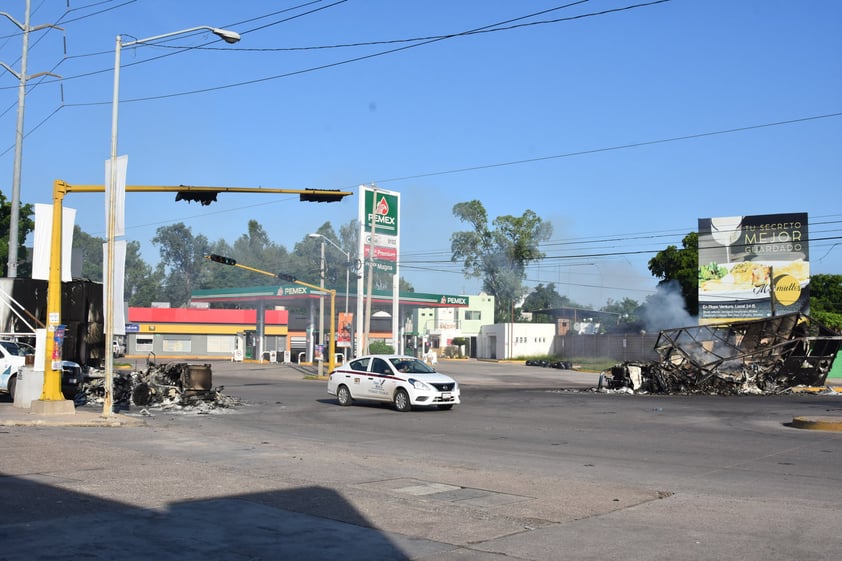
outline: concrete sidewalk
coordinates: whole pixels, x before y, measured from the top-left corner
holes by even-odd
[[[0,403],[0,426],[10,427],[15,426],[48,426],[59,427],[64,426],[87,427],[111,427],[142,426],[146,424],[141,416],[131,416],[123,414],[113,414],[109,416],[103,416],[102,408],[84,407],[76,407],[74,413],[68,414],[45,415],[33,413],[27,408],[16,407],[11,403]]]

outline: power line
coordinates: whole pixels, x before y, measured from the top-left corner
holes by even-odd
[[[453,34],[438,36],[412,44],[352,58],[275,75],[222,85],[186,91],[122,100],[121,103],[131,103],[173,98],[241,87],[309,73],[345,65],[399,52],[453,38],[472,35],[485,31],[507,31],[511,29],[498,27],[512,20],[508,20]],[[634,5],[549,21],[545,23],[556,23],[597,16],[650,6],[671,1],[672,0],[655,0],[648,3]],[[88,106],[103,105],[111,102],[104,101],[70,104],[68,106]],[[561,7],[568,7],[573,6],[590,0],[581,0]],[[534,16],[530,15],[516,19]],[[533,22],[531,25],[541,22]],[[87,75],[98,73],[94,72]]]
[[[779,126],[794,124],[823,119],[842,117],[842,112],[831,113],[735,128],[693,134],[654,140],[579,151],[527,159],[473,166],[448,170],[423,173],[413,175],[375,180],[374,183],[388,183],[437,176],[526,164],[544,161],[627,149],[696,139]]]

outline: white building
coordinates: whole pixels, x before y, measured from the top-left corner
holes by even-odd
[[[516,323],[486,325],[481,328],[478,339],[477,358],[494,359],[501,360],[552,355],[554,350],[554,340],[558,327],[554,324]]]
[[[492,324],[494,320],[494,296],[483,293],[466,297],[468,302],[468,306],[458,307],[441,307],[419,308],[413,311],[406,333],[418,340],[414,346],[419,349],[438,351],[450,346],[455,338],[464,338],[468,341],[464,353],[470,356],[476,356],[477,340],[482,326]]]

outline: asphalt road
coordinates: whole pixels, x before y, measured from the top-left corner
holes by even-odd
[[[598,375],[475,361],[443,361],[438,367],[461,382],[464,403],[451,411],[419,410],[402,414],[378,403],[339,407],[320,381],[303,379],[302,372],[285,366],[213,363],[214,384],[243,401],[238,407],[207,412],[151,409],[127,412],[139,426],[103,427],[0,427],[0,505],[0,559],[258,559],[579,560],[828,560],[842,558],[842,542],[835,524],[840,502],[841,433],[794,429],[787,424],[798,415],[842,415],[842,396],[792,395],[771,397],[641,396],[593,393]]]

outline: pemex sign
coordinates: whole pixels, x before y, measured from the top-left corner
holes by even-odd
[[[361,228],[361,239],[363,247],[359,254],[368,256],[373,248],[374,265],[378,270],[395,274],[397,267],[399,240],[399,192],[386,191],[370,186],[361,186],[360,209],[359,221]],[[372,241],[372,227],[374,231],[374,238]]]

